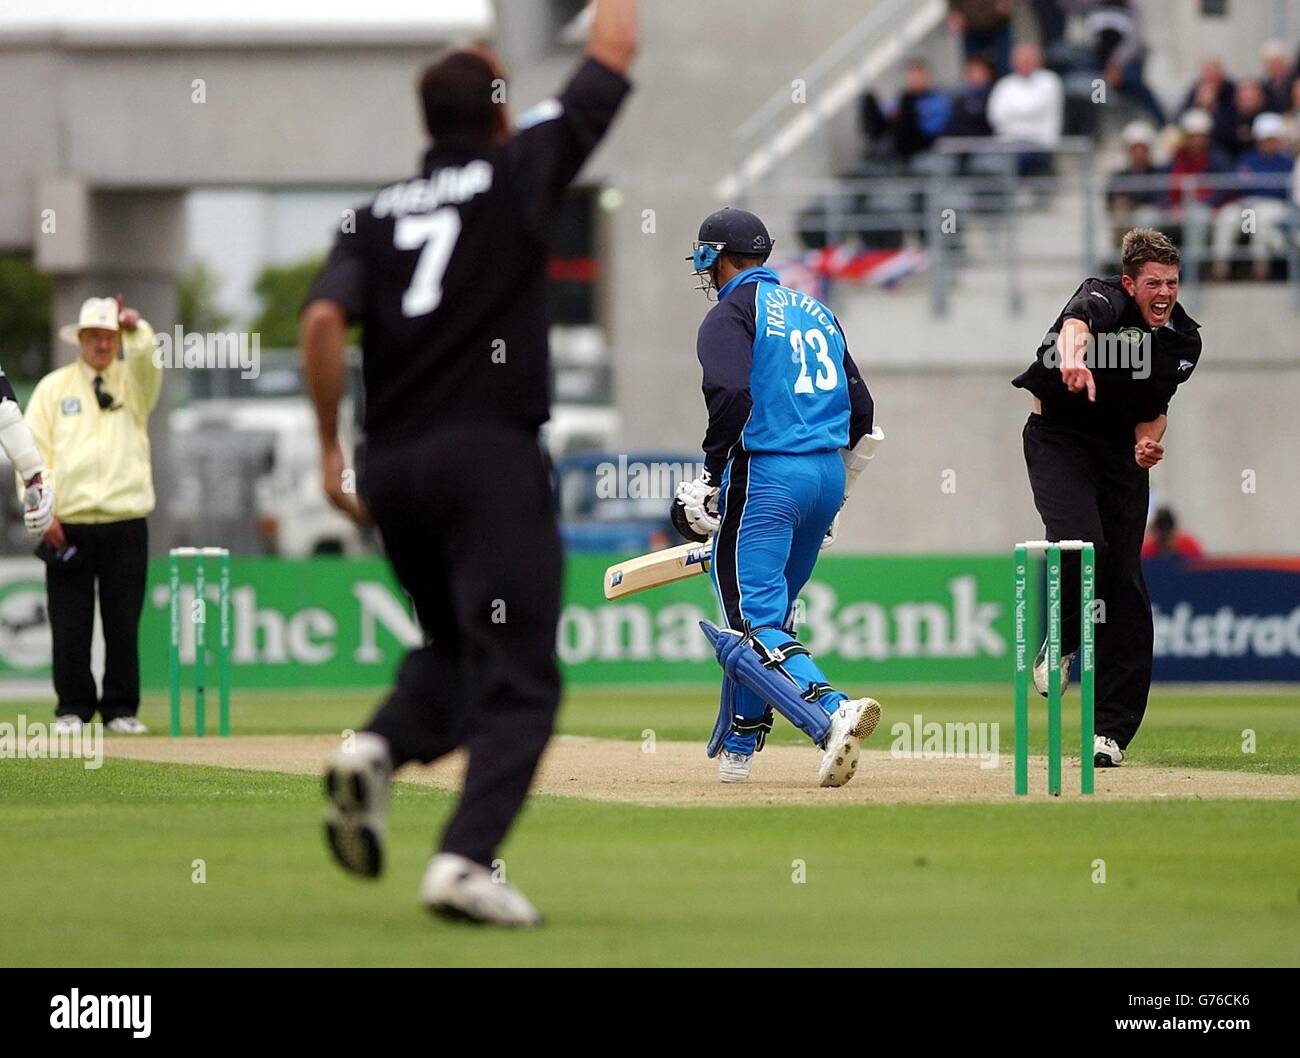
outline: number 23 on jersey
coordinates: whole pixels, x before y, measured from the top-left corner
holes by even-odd
[[[798,363],[799,371],[793,389],[796,394],[812,394],[817,390],[828,391],[837,388],[839,378],[838,367],[831,356],[827,340],[821,329],[811,328],[805,331],[793,330],[788,338],[792,349],[792,362]],[[810,351],[815,358],[815,374],[810,374],[808,360]]]

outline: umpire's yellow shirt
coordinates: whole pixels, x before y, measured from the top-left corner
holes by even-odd
[[[46,466],[45,479],[53,484],[56,518],[69,523],[106,523],[147,516],[155,506],[147,419],[158,400],[162,383],[162,368],[154,364],[154,331],[143,319],[133,331],[122,331],[123,359],[115,359],[102,374],[102,389],[114,398],[111,409],[101,409],[94,389],[95,372],[82,358],[43,377],[35,388],[24,415]]]

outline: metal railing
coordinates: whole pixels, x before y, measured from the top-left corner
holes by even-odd
[[[1181,298],[1194,304],[1202,281],[1203,267],[1207,260],[1227,269],[1239,262],[1264,260],[1270,264],[1278,252],[1285,262],[1293,309],[1300,313],[1300,187],[1295,174],[1128,174],[1111,176],[1104,189],[1110,219],[1115,227],[1151,226],[1174,235],[1182,256]],[[1278,203],[1273,231],[1269,231],[1269,217],[1249,235],[1250,245],[1241,246],[1243,208],[1257,208],[1260,199]],[[1250,253],[1256,239],[1271,240],[1275,247],[1263,257]],[[1127,196],[1132,206],[1118,208],[1114,201]]]
[[[795,103],[791,84],[775,92],[733,132],[734,170],[721,179],[715,190],[720,198],[732,199],[769,174],[780,161],[788,157],[883,74],[897,65],[909,50],[942,23],[947,10],[945,0],[879,0],[862,19],[796,75],[802,82],[805,102]]]
[[[1228,174],[1112,178],[1101,184],[1095,171],[1095,145],[1087,138],[1064,138],[1052,153],[1056,166],[1071,170],[1063,175],[1022,176],[1016,158],[1032,147],[989,138],[939,140],[933,153],[913,161],[911,174],[830,179],[766,178],[746,198],[772,221],[784,215],[791,219],[782,235],[792,235],[805,245],[888,246],[908,242],[925,246],[929,260],[929,289],[933,313],[944,316],[958,272],[980,266],[1003,271],[1009,311],[1019,314],[1025,302],[1026,269],[1052,265],[1078,268],[1082,277],[1118,260],[1118,235],[1129,226],[1153,226],[1170,232],[1182,246],[1184,300],[1195,303],[1207,259],[1230,263],[1251,259],[1250,247],[1226,246],[1221,233],[1216,257],[1212,235],[1216,224],[1226,233],[1230,211],[1260,192],[1289,193],[1290,177]],[[1253,236],[1275,240],[1279,248],[1269,257],[1284,257],[1292,303],[1300,312],[1300,208],[1288,198],[1280,217],[1266,220],[1278,229]],[[1191,208],[1172,200],[1144,206],[1137,212],[1107,210],[1107,199],[1117,193],[1165,196],[1177,188]],[[1026,246],[1025,225],[1050,207],[1062,217],[1051,239]]]
[[[912,240],[925,246],[929,259],[929,287],[933,314],[946,314],[957,271],[981,264],[1004,269],[1009,309],[1016,314],[1024,308],[1024,267],[1045,261],[1025,249],[1020,214],[1070,188],[1083,193],[1085,234],[1069,251],[1086,275],[1095,265],[1096,198],[1092,165],[1093,143],[1085,138],[1062,138],[1054,154],[1058,164],[1067,159],[1078,172],[1070,178],[1021,175],[1018,162],[1021,154],[1042,152],[1040,147],[990,138],[948,138],[937,141],[933,152],[913,159],[911,173],[814,179],[772,178],[755,185],[747,199],[771,217],[792,216],[797,219],[789,233],[804,242],[879,244],[878,234],[886,245]],[[981,243],[989,252],[979,257],[977,248]],[[1059,263],[1061,254],[1051,254],[1048,259]],[[817,216],[809,222],[811,203]]]
[[[1040,145],[1012,142],[995,137],[944,137],[936,141],[935,149],[939,156],[957,158],[968,163],[979,159],[992,160],[999,166],[1004,198],[1009,208],[992,215],[1002,221],[1009,309],[1017,316],[1024,307],[1023,252],[1019,220],[1022,189],[1032,198],[1049,196],[1062,189],[1062,181],[1054,175],[1027,177],[1020,173],[1018,161],[1025,154],[1047,154],[1055,165],[1068,158],[1077,165],[1077,189],[1081,197],[1080,238],[1077,252],[1082,275],[1090,275],[1096,266],[1097,225],[1094,173],[1095,144],[1088,137],[1061,137],[1051,151],[1044,152]],[[936,314],[945,315],[954,266],[945,239],[935,242],[936,260],[931,283],[931,298]],[[930,190],[931,197],[951,194],[951,190],[941,186]]]

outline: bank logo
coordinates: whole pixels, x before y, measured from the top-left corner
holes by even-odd
[[[51,636],[41,566],[34,561],[0,565],[0,665],[22,671],[36,671],[48,668],[52,655]]]

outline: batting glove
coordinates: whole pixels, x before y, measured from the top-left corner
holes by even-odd
[[[28,533],[33,536],[42,536],[49,528],[54,518],[54,497],[52,487],[44,482],[35,482],[27,486],[24,497],[24,521]]]
[[[710,484],[710,475],[706,472],[693,481],[679,483],[674,500],[673,519],[674,524],[687,538],[704,540],[717,531],[719,525],[718,508],[718,489]]]
[[[832,522],[828,528],[820,544],[819,549],[823,551],[831,547],[834,543],[836,539],[840,520],[840,514],[838,511]]]

